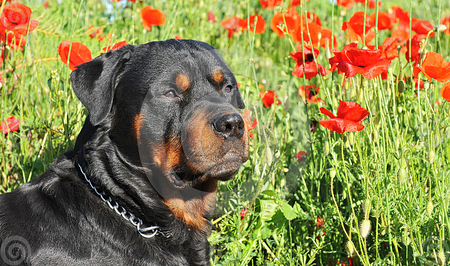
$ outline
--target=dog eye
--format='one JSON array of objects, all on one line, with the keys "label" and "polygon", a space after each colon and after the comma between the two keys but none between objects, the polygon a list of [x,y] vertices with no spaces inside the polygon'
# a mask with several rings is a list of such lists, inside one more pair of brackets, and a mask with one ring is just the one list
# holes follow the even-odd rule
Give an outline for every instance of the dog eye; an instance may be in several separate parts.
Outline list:
[{"label": "dog eye", "polygon": [[168,98],[175,98],[176,96],[175,92],[173,90],[169,90],[171,91],[166,92],[164,96]]},{"label": "dog eye", "polygon": [[226,93],[228,93],[232,92],[233,87],[231,85],[229,85],[227,86],[222,90]]}]

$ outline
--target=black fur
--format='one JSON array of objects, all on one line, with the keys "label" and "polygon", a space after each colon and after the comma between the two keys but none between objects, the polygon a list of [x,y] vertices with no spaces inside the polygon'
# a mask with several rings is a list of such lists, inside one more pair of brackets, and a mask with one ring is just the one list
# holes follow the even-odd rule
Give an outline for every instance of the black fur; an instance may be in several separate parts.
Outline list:
[{"label": "black fur", "polygon": [[[76,141],[75,149],[59,157],[45,173],[11,193],[0,195],[0,265],[8,265],[13,261],[22,261],[20,265],[209,265],[209,245],[201,221],[184,218],[185,212],[169,208],[168,202],[178,197],[185,203],[200,201],[215,190],[215,180],[228,180],[248,157],[248,140],[243,123],[235,114],[229,125],[223,125],[223,114],[237,113],[237,109],[244,107],[233,73],[212,47],[202,42],[170,40],[135,46],[127,46],[107,53],[79,66],[71,75],[72,86],[76,95],[90,113]],[[134,226],[111,209],[91,188],[80,171],[79,164],[93,184],[120,205],[143,221],[145,226],[158,225],[162,231],[153,238],[143,238]],[[217,69],[223,74],[223,80],[211,78]],[[192,216],[207,220],[208,212],[200,212]],[[178,82],[180,72],[187,77],[188,82]],[[214,128],[213,121],[222,122],[220,129]],[[24,248],[10,246],[13,240]],[[207,125],[203,131],[196,131],[203,123]],[[203,141],[210,141],[213,145],[203,146]],[[231,93],[223,89],[228,86],[232,87]],[[200,132],[205,139],[196,140]],[[175,93],[175,98],[171,97],[170,89]],[[227,127],[233,129],[226,133]],[[164,151],[162,157],[158,151]]]}]

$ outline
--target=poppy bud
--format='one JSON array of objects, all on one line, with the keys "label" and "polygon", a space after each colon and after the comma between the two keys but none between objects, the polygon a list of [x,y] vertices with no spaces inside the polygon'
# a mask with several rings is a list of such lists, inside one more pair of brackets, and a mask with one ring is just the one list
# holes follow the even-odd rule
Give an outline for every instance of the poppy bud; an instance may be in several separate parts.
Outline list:
[{"label": "poppy bud", "polygon": [[433,203],[430,199],[427,203],[426,211],[429,216],[431,216],[433,211]]},{"label": "poppy bud", "polygon": [[431,148],[429,152],[428,153],[428,161],[431,165],[433,163],[435,158],[435,154],[434,149]]},{"label": "poppy bud", "polygon": [[430,83],[428,82],[424,82],[423,86],[424,90],[428,90],[430,86]]},{"label": "poppy bud", "polygon": [[400,80],[398,84],[398,93],[403,93],[405,88],[405,82],[402,80]]},{"label": "poppy bud", "polygon": [[447,30],[447,26],[442,24],[440,24],[437,28],[438,31],[442,32],[446,30]]},{"label": "poppy bud", "polygon": [[323,150],[324,154],[324,155],[328,155],[330,151],[330,146],[328,141],[327,140],[324,144]]},{"label": "poppy bud", "polygon": [[359,231],[362,238],[367,238],[370,233],[371,229],[371,221],[367,219],[364,219],[360,224]]},{"label": "poppy bud", "polygon": [[355,247],[353,242],[351,241],[353,240],[348,240],[345,247],[348,257],[353,257],[355,254]]},{"label": "poppy bud", "polygon": [[398,182],[402,184],[403,183],[405,183],[408,173],[408,171],[406,167],[403,167],[399,169],[397,177],[398,177]]},{"label": "poppy bud", "polygon": [[330,177],[333,179],[336,175],[336,169],[334,168],[329,169],[330,171]]},{"label": "poppy bud", "polygon": [[411,240],[408,233],[407,229],[405,228],[402,235],[402,241],[405,246],[408,246],[410,244]]},{"label": "poppy bud", "polygon": [[437,254],[438,264],[439,265],[445,265],[446,261],[446,256],[443,250],[441,249],[440,249]]},{"label": "poppy bud", "polygon": [[271,165],[273,161],[273,155],[271,150],[269,149],[271,148],[266,148],[266,157],[268,165]]}]

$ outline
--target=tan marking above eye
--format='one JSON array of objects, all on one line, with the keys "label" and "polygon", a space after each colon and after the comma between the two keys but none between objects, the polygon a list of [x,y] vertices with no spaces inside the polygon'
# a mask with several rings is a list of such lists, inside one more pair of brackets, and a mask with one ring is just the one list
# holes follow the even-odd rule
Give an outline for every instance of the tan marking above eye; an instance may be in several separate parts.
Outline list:
[{"label": "tan marking above eye", "polygon": [[214,70],[212,77],[215,82],[218,83],[222,83],[224,78],[222,71],[219,69],[215,69],[217,70]]},{"label": "tan marking above eye", "polygon": [[175,81],[176,83],[177,88],[184,91],[188,90],[190,87],[190,82],[188,76],[185,74],[179,73],[181,74],[178,74]]}]

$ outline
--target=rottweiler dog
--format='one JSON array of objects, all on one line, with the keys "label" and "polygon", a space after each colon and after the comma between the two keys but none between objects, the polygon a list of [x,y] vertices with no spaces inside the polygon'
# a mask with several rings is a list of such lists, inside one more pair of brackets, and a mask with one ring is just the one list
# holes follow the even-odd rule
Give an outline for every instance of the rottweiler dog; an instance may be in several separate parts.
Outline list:
[{"label": "rottweiler dog", "polygon": [[211,225],[208,218],[214,207],[218,181],[231,179],[248,157],[248,138],[245,124],[238,110],[245,107],[235,78],[230,69],[212,46],[202,42],[190,40],[167,40],[134,46],[128,45],[118,50],[113,50],[77,67],[71,74],[72,88],[89,113],[73,149],[59,157],[43,175],[12,192],[0,195],[0,265],[128,265],[209,265],[210,250],[207,235]]}]

